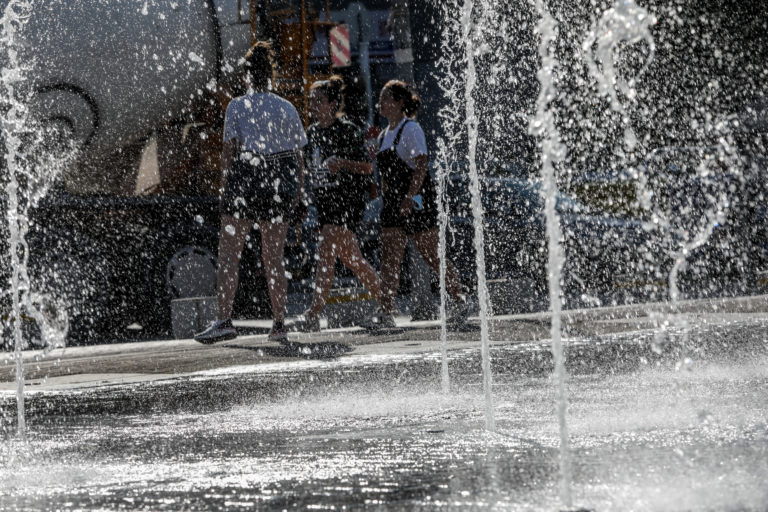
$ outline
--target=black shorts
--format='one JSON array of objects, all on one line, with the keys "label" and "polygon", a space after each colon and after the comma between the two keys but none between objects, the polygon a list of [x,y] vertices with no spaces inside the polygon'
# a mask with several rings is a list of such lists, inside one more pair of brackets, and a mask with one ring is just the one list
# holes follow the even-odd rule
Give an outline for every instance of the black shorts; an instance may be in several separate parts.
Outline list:
[{"label": "black shorts", "polygon": [[226,183],[220,203],[220,214],[259,221],[294,223],[299,220],[295,202],[298,191],[298,165],[295,153],[291,151],[274,155],[263,155],[244,153],[236,158],[226,176]]},{"label": "black shorts", "polygon": [[318,220],[321,226],[326,225],[333,225],[342,226],[352,231],[354,231],[362,220],[366,206],[366,201],[362,194],[351,193],[351,197],[345,196],[344,192],[350,193],[346,188],[340,187],[324,189],[318,188],[314,189],[315,202],[318,213]]},{"label": "black shorts", "polygon": [[434,187],[434,183],[428,175],[419,192],[422,196],[423,210],[412,210],[410,214],[405,216],[400,215],[400,206],[407,192],[407,187],[390,187],[383,193],[383,205],[381,217],[382,227],[387,228],[402,228],[406,234],[420,233],[438,227],[438,218],[437,195]]}]

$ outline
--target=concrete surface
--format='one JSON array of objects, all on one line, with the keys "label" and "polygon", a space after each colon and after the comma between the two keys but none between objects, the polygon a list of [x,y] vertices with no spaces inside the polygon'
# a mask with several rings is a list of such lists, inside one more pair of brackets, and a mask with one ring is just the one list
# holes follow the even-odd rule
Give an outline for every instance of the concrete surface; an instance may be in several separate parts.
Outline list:
[{"label": "concrete surface", "polygon": [[[398,317],[396,321],[399,329],[373,334],[358,328],[327,329],[315,334],[292,333],[290,339],[297,343],[290,350],[265,340],[270,326],[270,321],[235,321],[241,335],[236,339],[212,345],[202,345],[191,339],[183,340],[166,339],[72,347],[54,350],[47,355],[39,350],[24,351],[25,385],[32,389],[57,389],[73,387],[91,387],[112,384],[173,378],[200,371],[311,358],[342,358],[354,355],[439,351],[441,332],[439,321],[412,322],[406,317]],[[565,340],[588,340],[592,337],[615,333],[641,332],[656,328],[674,310],[668,303],[648,304],[566,311],[562,317]],[[690,326],[714,322],[727,324],[729,319],[768,318],[768,295],[725,299],[682,301],[676,309],[678,319],[684,316]],[[550,315],[546,313],[494,317],[490,323],[490,341],[495,344],[546,343],[550,336]],[[452,350],[480,345],[479,319],[472,316],[468,330],[447,334],[447,347]],[[16,389],[14,352],[4,352],[0,361],[0,393],[12,392]]]}]

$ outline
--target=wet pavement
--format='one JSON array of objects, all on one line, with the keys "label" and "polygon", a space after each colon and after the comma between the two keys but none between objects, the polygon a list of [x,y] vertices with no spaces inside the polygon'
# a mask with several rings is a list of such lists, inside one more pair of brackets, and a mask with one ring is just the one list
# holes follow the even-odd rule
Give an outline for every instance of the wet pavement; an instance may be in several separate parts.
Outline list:
[{"label": "wet pavement", "polygon": [[[495,432],[486,432],[478,328],[449,335],[451,391],[440,391],[439,326],[434,322],[411,323],[399,318],[399,330],[373,336],[352,328],[296,337],[303,344],[287,349],[267,343],[258,323],[242,324],[246,336],[214,346],[202,346],[188,339],[69,348],[40,360],[28,353],[27,444],[14,439],[15,385],[8,380],[12,361],[2,367],[3,387],[0,396],[4,441],[0,448],[0,510],[346,510],[562,510],[558,495],[558,434],[546,314],[497,318],[491,327]],[[768,296],[730,300],[686,302],[675,316],[667,316],[663,305],[568,312],[565,323],[567,333],[574,506],[595,510],[767,510],[768,482]],[[684,319],[691,328],[676,327]]]},{"label": "wet pavement", "polygon": [[[405,317],[397,317],[398,328],[373,334],[358,328],[331,329],[312,334],[292,333],[291,338],[296,344],[288,348],[265,341],[270,325],[268,321],[236,321],[240,335],[237,339],[212,345],[202,345],[191,340],[148,340],[57,349],[49,354],[31,350],[24,353],[26,382],[31,388],[54,389],[171,378],[205,370],[285,362],[290,363],[306,359],[344,359],[364,355],[426,353],[440,349],[440,326],[438,321],[411,322]],[[629,332],[634,340],[645,340],[669,322],[673,332],[676,323],[685,322],[697,326],[718,325],[727,327],[730,321],[768,317],[768,295],[729,299],[685,301],[678,306],[674,319],[668,316],[674,312],[669,304],[659,303],[566,311],[563,317],[564,334],[574,350],[590,351],[616,350],[645,353],[652,360],[655,353],[647,342],[636,348],[611,342],[611,336]],[[493,317],[490,325],[491,344],[518,347],[526,353],[532,350],[544,358],[548,358],[550,318],[547,313]],[[474,316],[464,332],[448,333],[448,348],[452,350],[480,346],[479,320]],[[12,352],[0,352],[0,391],[15,390],[15,365]]]}]

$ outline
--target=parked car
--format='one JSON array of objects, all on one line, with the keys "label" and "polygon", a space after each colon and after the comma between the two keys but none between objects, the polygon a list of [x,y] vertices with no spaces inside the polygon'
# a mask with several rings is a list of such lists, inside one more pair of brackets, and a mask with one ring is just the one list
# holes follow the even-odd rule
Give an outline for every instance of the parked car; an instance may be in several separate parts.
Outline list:
[{"label": "parked car", "polygon": [[[563,237],[561,242],[565,258],[562,273],[562,287],[567,306],[594,305],[657,294],[663,286],[663,274],[655,263],[648,232],[642,220],[612,216],[589,208],[572,197],[558,192],[555,202]],[[501,312],[514,312],[546,309],[548,305],[548,253],[542,184],[538,181],[503,178],[482,178],[481,195],[484,217],[486,278],[494,287],[497,283],[508,292],[499,294],[495,310]],[[465,279],[474,284],[476,273],[473,218],[470,208],[469,178],[465,175],[452,175],[448,181],[447,194],[450,212],[449,251]]]},{"label": "parked car", "polygon": [[670,256],[685,258],[685,262],[680,269],[678,279],[680,290],[686,297],[700,297],[757,293],[765,289],[759,278],[768,268],[768,217],[766,206],[768,187],[765,180],[766,167],[764,157],[751,157],[749,151],[727,154],[718,146],[680,148],[661,148],[648,155],[637,169],[644,177],[649,198],[645,207],[658,226],[656,237],[665,238]]}]

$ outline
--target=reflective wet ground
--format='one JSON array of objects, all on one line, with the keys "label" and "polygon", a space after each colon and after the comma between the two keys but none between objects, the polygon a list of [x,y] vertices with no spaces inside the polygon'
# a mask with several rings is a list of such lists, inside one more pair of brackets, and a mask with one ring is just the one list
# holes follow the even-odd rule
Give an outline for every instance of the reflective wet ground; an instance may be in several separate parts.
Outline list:
[{"label": "reflective wet ground", "polygon": [[[392,510],[558,510],[558,433],[547,345],[501,345],[493,348],[496,433],[486,432],[478,349],[451,351],[452,393],[440,393],[438,354],[348,356],[329,361],[304,360],[205,372],[174,380],[66,391],[37,391],[28,400],[29,444],[12,440],[12,395],[1,395],[5,441],[0,449],[0,510],[283,510],[387,509]],[[569,421],[573,451],[574,506],[595,510],[766,510],[768,506],[768,321],[754,318],[697,327],[686,339],[679,332],[658,344],[649,330],[572,341]]]}]

